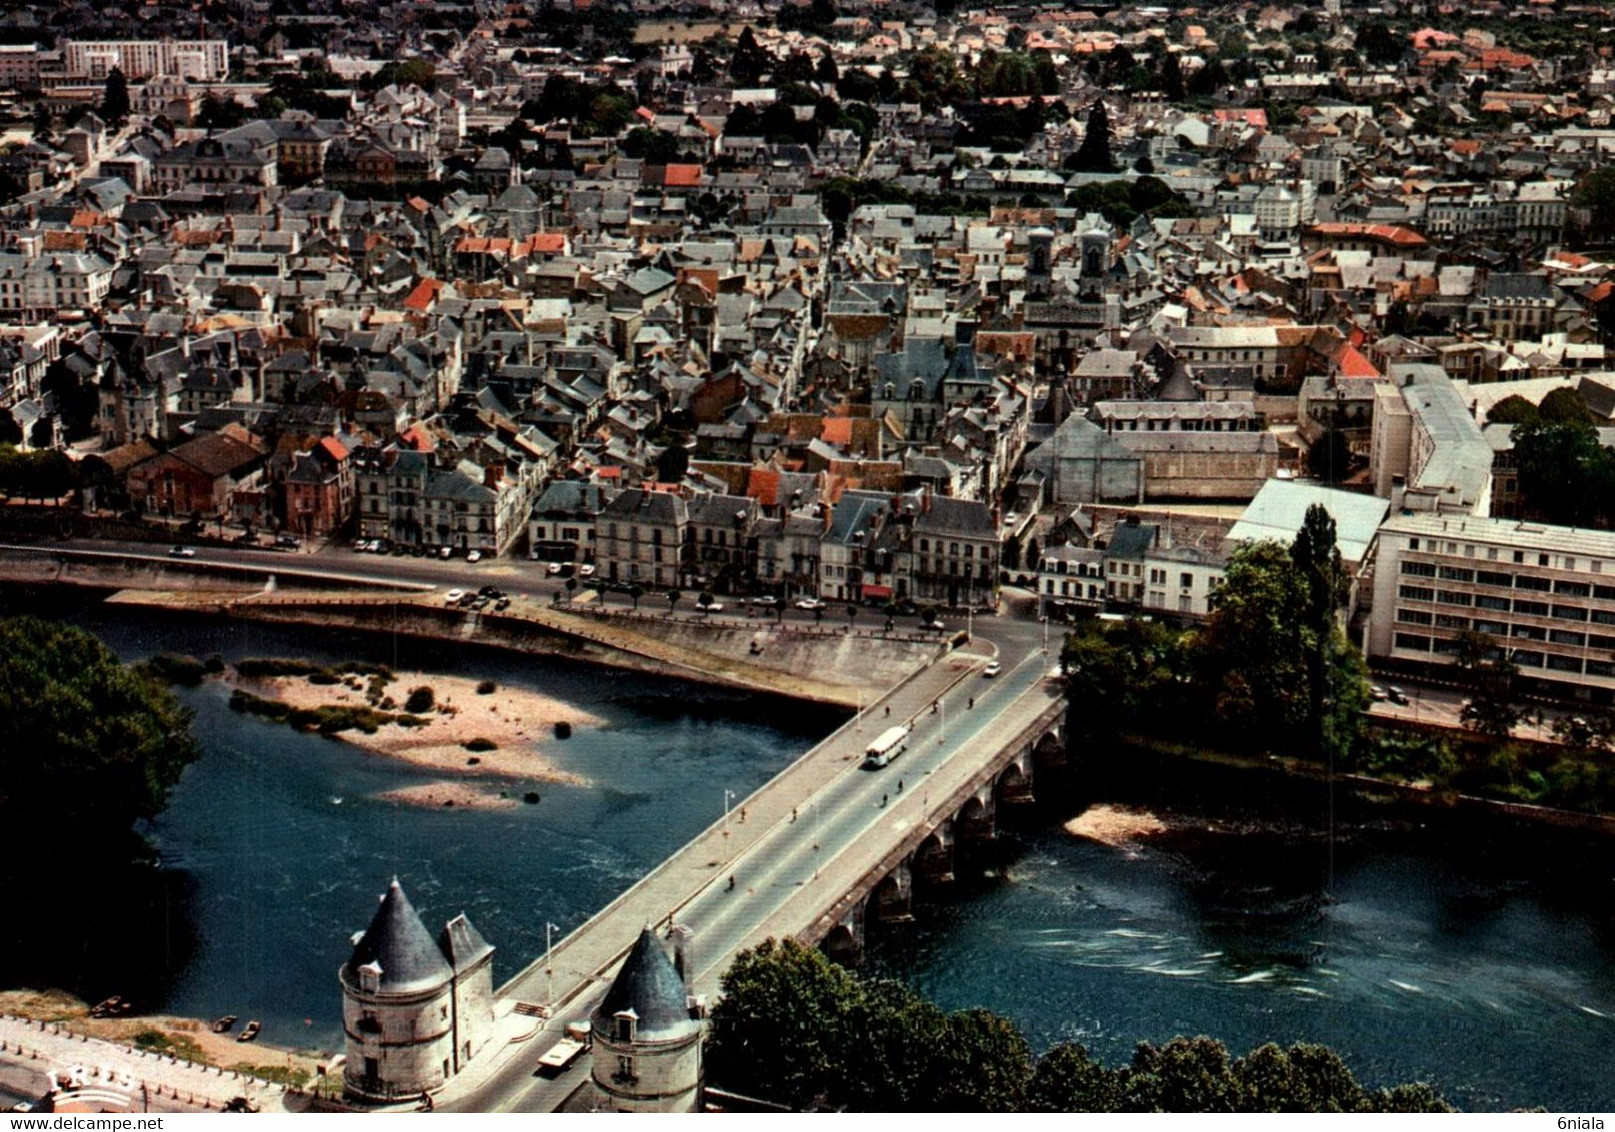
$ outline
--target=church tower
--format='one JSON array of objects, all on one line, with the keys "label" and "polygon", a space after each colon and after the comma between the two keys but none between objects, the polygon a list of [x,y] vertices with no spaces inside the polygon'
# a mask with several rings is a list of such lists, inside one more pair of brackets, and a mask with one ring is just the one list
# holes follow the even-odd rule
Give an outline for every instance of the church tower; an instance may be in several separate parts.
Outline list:
[{"label": "church tower", "polygon": [[701,1040],[702,1024],[692,1005],[685,974],[679,970],[649,926],[641,934],[592,1018],[592,1078],[597,1109],[628,1112],[699,1112],[703,1076]]},{"label": "church tower", "polygon": [[448,922],[439,940],[433,938],[394,877],[367,930],[357,938],[351,956],[339,971],[344,1003],[345,1050],[344,1087],[347,1094],[363,1100],[388,1102],[434,1092],[465,1067],[493,1031],[492,949],[463,914]]}]

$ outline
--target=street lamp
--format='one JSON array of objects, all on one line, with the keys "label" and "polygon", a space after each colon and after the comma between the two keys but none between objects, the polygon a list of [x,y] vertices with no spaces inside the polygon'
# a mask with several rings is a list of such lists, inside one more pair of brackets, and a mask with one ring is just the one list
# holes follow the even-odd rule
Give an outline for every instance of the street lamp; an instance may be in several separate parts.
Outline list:
[{"label": "street lamp", "polygon": [[1043,652],[1047,655],[1049,646],[1048,642],[1049,624],[1049,617],[1045,614],[1038,618],[1042,624],[1043,646]]},{"label": "street lamp", "polygon": [[815,839],[813,844],[814,860],[814,879],[818,880],[820,876],[820,850],[822,839],[822,815],[818,801],[816,798],[813,803],[815,826]]},{"label": "street lamp", "polygon": [[546,921],[545,929],[546,937],[545,969],[547,980],[546,1005],[552,1014],[555,1000],[554,995],[552,957],[552,932],[561,930],[559,926]]},{"label": "street lamp", "polygon": [[728,849],[730,833],[730,804],[737,796],[734,791],[725,788],[724,795],[724,821],[722,834],[723,838],[724,857],[726,864],[728,859]]},{"label": "street lamp", "polygon": [[862,691],[861,686],[857,689],[858,701],[857,711],[855,715],[855,731],[861,734],[862,730],[861,724],[863,707],[862,698]]},{"label": "street lamp", "polygon": [[943,744],[945,736],[945,726],[946,706],[945,699],[939,698],[938,702],[939,708],[939,722],[938,743],[939,747]]}]

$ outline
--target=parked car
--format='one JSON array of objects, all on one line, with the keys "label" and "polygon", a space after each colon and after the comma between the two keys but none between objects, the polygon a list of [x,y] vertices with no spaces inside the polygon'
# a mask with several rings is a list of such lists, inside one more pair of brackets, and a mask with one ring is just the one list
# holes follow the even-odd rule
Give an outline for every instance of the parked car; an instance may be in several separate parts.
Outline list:
[{"label": "parked car", "polygon": [[1001,662],[994,660],[987,664],[983,670],[983,677],[988,678],[998,677],[1002,670]]},{"label": "parked car", "polygon": [[194,549],[188,546],[177,545],[170,548],[168,552],[171,557],[193,558],[197,552]]},{"label": "parked car", "polygon": [[1388,694],[1385,688],[1378,685],[1370,685],[1369,692],[1371,700],[1375,702],[1382,702],[1388,699]]},{"label": "parked car", "polygon": [[825,604],[822,600],[811,597],[807,597],[798,600],[794,603],[796,609],[807,611],[813,611],[825,608]]},{"label": "parked car", "polygon": [[702,613],[708,613],[723,612],[724,606],[722,602],[715,601],[704,605],[697,605],[697,610]]},{"label": "parked car", "polygon": [[480,562],[483,556],[481,551],[473,549],[467,553],[467,563],[474,564]]},{"label": "parked car", "polygon": [[295,536],[283,534],[276,538],[274,544],[277,548],[291,550],[297,550],[300,546],[299,540]]},{"label": "parked car", "polygon": [[452,554],[452,549],[446,546],[438,549],[437,553],[439,558],[443,560],[446,560],[450,558]]},{"label": "parked car", "polygon": [[465,596],[465,591],[460,589],[452,589],[445,594],[445,604],[450,606],[458,604]]},{"label": "parked car", "polygon": [[507,596],[499,596],[496,600],[494,604],[496,611],[504,611],[510,606],[510,598]]},{"label": "parked car", "polygon": [[1409,702],[1407,695],[1398,687],[1393,685],[1388,685],[1385,689],[1387,698],[1394,704],[1403,705],[1407,705]]},{"label": "parked car", "polygon": [[577,572],[580,577],[592,577],[596,572],[596,565],[589,563],[579,567]]},{"label": "parked car", "polygon": [[551,576],[559,576],[562,571],[562,565],[558,562],[551,562],[546,567],[546,573]]}]

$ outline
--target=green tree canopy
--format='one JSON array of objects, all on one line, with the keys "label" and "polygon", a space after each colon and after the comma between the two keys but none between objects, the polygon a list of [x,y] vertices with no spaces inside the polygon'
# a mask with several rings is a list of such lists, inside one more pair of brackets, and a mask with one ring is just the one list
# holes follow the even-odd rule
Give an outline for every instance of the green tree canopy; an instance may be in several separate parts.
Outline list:
[{"label": "green tree canopy", "polygon": [[1497,402],[1487,414],[1486,419],[1487,424],[1517,424],[1537,421],[1540,417],[1537,405],[1516,394],[1508,396]]},{"label": "green tree canopy", "polygon": [[862,1111],[1069,1112],[1451,1112],[1435,1091],[1420,1083],[1374,1092],[1361,1087],[1339,1057],[1321,1045],[1263,1046],[1244,1058],[1233,1059],[1223,1044],[1207,1037],[1175,1038],[1161,1046],[1140,1044],[1130,1065],[1109,1068],[1093,1060],[1081,1045],[1059,1044],[1037,1059],[1013,1023],[981,1009],[948,1014],[898,982],[864,980],[836,965],[815,949],[771,939],[737,957],[722,981],[722,998],[713,1012],[707,1055],[708,1078],[724,1088],[798,1108],[827,1107]]},{"label": "green tree canopy", "polygon": [[70,829],[79,844],[122,839],[136,819],[159,813],[182,770],[196,754],[187,712],[143,670],[124,666],[97,638],[78,628],[31,617],[0,620],[0,752],[0,823],[14,834]]},{"label": "green tree canopy", "polygon": [[115,66],[108,74],[100,107],[100,116],[109,124],[115,127],[120,127],[126,122],[131,110],[127,79],[120,67]]},{"label": "green tree canopy", "polygon": [[1088,117],[1083,141],[1069,163],[1072,170],[1080,172],[1113,172],[1114,166],[1111,150],[1111,128],[1106,107],[1102,98],[1095,101]]}]

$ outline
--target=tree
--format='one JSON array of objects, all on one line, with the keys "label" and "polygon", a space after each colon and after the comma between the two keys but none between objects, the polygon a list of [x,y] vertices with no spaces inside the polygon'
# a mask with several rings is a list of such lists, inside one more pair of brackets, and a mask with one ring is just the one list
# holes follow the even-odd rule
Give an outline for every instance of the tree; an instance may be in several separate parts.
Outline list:
[{"label": "tree", "polygon": [[680,590],[674,589],[668,592],[667,597],[669,605],[669,613],[672,613],[683,596]]},{"label": "tree", "polygon": [[1307,602],[1288,551],[1281,544],[1269,541],[1244,544],[1233,553],[1218,592],[1218,602],[1206,625],[1197,659],[1217,720],[1235,735],[1254,742],[1283,746],[1304,735],[1309,703],[1303,628],[1296,614]]},{"label": "tree", "polygon": [[1095,101],[1088,117],[1083,141],[1069,163],[1072,170],[1080,172],[1113,172],[1114,166],[1111,151],[1111,128],[1103,98]]},{"label": "tree", "polygon": [[1603,167],[1591,172],[1577,184],[1571,195],[1571,202],[1576,208],[1587,211],[1589,218],[1586,236],[1594,242],[1606,242],[1615,237],[1615,168]]},{"label": "tree", "polygon": [[1547,423],[1572,424],[1592,424],[1592,416],[1581,396],[1573,387],[1560,387],[1551,391],[1543,398],[1538,407],[1538,416],[1541,421]]},{"label": "tree", "polygon": [[1337,615],[1346,602],[1348,581],[1338,548],[1336,524],[1326,508],[1319,504],[1311,504],[1291,548],[1291,559],[1298,574],[1304,598],[1302,613],[1304,632],[1302,643],[1307,663],[1309,699],[1309,735],[1317,755],[1338,753],[1326,732],[1326,702],[1330,697],[1330,655],[1339,629]]},{"label": "tree", "polygon": [[1515,702],[1515,686],[1518,670],[1511,656],[1491,636],[1472,630],[1462,630],[1456,639],[1456,661],[1472,693],[1460,712],[1463,725],[1480,734],[1496,739],[1506,739],[1521,720],[1521,711]]},{"label": "tree", "polygon": [[1540,417],[1538,407],[1520,395],[1515,394],[1506,397],[1495,404],[1487,414],[1486,419],[1487,424],[1516,424],[1539,421]]},{"label": "tree", "polygon": [[1615,476],[1615,460],[1602,446],[1596,431],[1589,423],[1554,423],[1538,420],[1515,425],[1512,435],[1515,461],[1519,474],[1519,487],[1528,507],[1554,524],[1584,526],[1609,508],[1607,490]]},{"label": "tree", "polygon": [[1398,35],[1381,19],[1366,24],[1358,34],[1355,47],[1369,64],[1375,66],[1393,66],[1401,62],[1407,48],[1407,42]]},{"label": "tree", "polygon": [[1175,104],[1183,101],[1186,96],[1185,86],[1180,63],[1177,54],[1167,51],[1162,60],[1160,70],[1160,82],[1162,91],[1169,102]]},{"label": "tree", "polygon": [[120,127],[127,121],[131,108],[127,80],[121,67],[114,66],[108,74],[100,107],[100,116],[112,126]]},{"label": "tree", "polygon": [[1083,1045],[1071,1043],[1059,1043],[1039,1058],[1027,1091],[1027,1109],[1036,1112],[1121,1112],[1122,1095],[1115,1074],[1091,1058]]},{"label": "tree", "polygon": [[832,54],[827,48],[821,53],[815,68],[815,77],[819,82],[834,85],[839,82],[840,74]]},{"label": "tree", "polygon": [[1308,472],[1315,478],[1331,484],[1340,482],[1351,472],[1352,456],[1348,440],[1343,432],[1333,427],[1326,427],[1319,439],[1307,450]]},{"label": "tree", "polygon": [[10,408],[0,408],[0,445],[11,446],[20,445],[24,439],[22,430]]},{"label": "tree", "polygon": [[846,608],[846,614],[848,621],[848,631],[851,631],[853,624],[859,613],[859,607],[854,603],[849,603]]},{"label": "tree", "polygon": [[632,602],[632,609],[637,612],[637,608],[640,601],[644,594],[644,588],[637,583],[630,585],[628,591],[628,595]]}]

